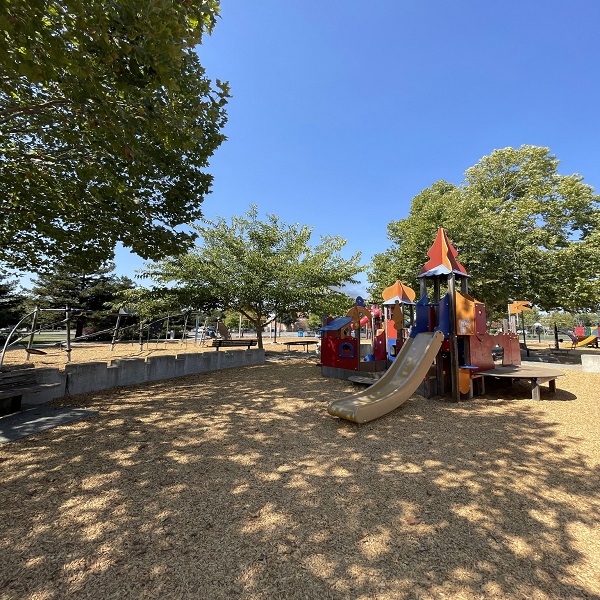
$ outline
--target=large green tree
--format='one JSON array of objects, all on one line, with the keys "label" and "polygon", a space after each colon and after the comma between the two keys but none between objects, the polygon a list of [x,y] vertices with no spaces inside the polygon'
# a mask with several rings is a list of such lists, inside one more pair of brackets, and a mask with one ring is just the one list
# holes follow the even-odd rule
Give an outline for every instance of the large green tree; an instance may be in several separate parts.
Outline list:
[{"label": "large green tree", "polygon": [[464,183],[458,186],[442,181],[437,182],[413,198],[408,218],[388,224],[388,235],[392,245],[387,251],[374,257],[369,278],[373,297],[398,278],[409,284],[418,285],[416,277],[427,258],[426,253],[433,242],[437,227],[444,227],[459,252],[459,259],[471,276],[469,287],[475,297],[485,302],[491,312],[504,313],[509,299],[528,299],[543,309],[594,310],[600,302],[600,217],[598,197],[580,175],[562,175],[558,173],[558,161],[547,148],[524,146],[517,149],[507,148],[495,151],[467,170]]},{"label": "large green tree", "polygon": [[176,1],[161,0],[3,0],[0,9],[0,261],[13,268],[36,271],[66,257],[90,269],[111,258],[118,241],[141,256],[153,259],[191,243],[193,234],[175,229],[201,216],[200,205],[211,184],[211,176],[205,172],[209,158],[222,141],[228,85],[208,80],[195,49],[217,21],[219,0]]},{"label": "large green tree", "polygon": [[13,326],[20,320],[24,313],[24,307],[25,297],[22,291],[20,290],[16,281],[4,280],[0,280],[0,328],[5,328]]},{"label": "large green tree", "polygon": [[253,206],[246,215],[232,218],[230,223],[222,218],[196,225],[195,229],[202,241],[194,250],[177,257],[164,259],[148,266],[144,274],[173,295],[177,290],[190,306],[196,306],[210,298],[222,309],[236,311],[248,319],[257,332],[258,344],[262,347],[262,329],[275,319],[291,312],[316,312],[320,314],[336,314],[349,307],[351,301],[340,289],[343,285],[358,283],[354,278],[361,270],[359,253],[346,260],[340,253],[347,242],[336,236],[323,236],[317,246],[309,244],[313,229],[305,225],[287,225],[274,215],[270,215],[262,222],[258,217],[257,207]]},{"label": "large green tree", "polygon": [[[28,301],[29,309],[36,305],[42,308],[65,308],[68,304],[71,308],[83,310],[81,314],[76,320],[79,336],[85,325],[89,325],[95,330],[100,330],[114,326],[115,317],[111,315],[111,306],[123,291],[134,289],[135,285],[133,281],[127,277],[115,275],[113,271],[114,267],[113,263],[107,263],[94,272],[80,269],[72,265],[62,263],[57,265],[54,271],[40,274],[33,282]],[[41,314],[39,321],[42,324],[62,319],[54,313]],[[86,316],[85,312],[94,313]]]}]

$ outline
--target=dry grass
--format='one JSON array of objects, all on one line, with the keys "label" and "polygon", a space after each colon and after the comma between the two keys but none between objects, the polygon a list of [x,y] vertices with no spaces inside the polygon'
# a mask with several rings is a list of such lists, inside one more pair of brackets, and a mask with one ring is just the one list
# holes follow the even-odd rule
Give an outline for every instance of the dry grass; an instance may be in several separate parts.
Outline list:
[{"label": "dry grass", "polygon": [[2,600],[78,598],[245,599],[473,599],[477,598],[544,599],[600,598],[600,407],[598,403],[599,375],[569,371],[559,381],[556,397],[542,391],[543,402],[532,402],[526,385],[488,390],[486,397],[456,404],[416,396],[400,409],[363,427],[329,417],[326,403],[354,389],[348,383],[322,378],[315,359],[298,354],[262,365],[65,398],[64,404],[99,410],[97,415],[0,447],[0,596]]}]

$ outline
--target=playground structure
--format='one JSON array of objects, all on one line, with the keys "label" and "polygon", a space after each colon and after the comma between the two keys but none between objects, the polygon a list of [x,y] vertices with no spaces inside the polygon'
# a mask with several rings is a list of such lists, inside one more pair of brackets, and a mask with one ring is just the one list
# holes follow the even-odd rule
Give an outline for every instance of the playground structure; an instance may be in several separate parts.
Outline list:
[{"label": "playground structure", "polygon": [[[111,352],[119,341],[119,337],[124,331],[132,330],[131,344],[136,337],[141,352],[144,345],[154,341],[167,340],[175,340],[173,328],[174,323],[178,321],[182,329],[180,342],[184,340],[190,331],[194,333],[194,341],[202,345],[208,338],[206,326],[201,328],[199,324],[200,314],[189,311],[182,311],[178,313],[171,313],[157,319],[147,321],[124,309],[115,314],[116,320],[114,327],[87,334],[79,334],[80,328],[78,322],[80,317],[93,315],[93,311],[88,311],[67,305],[63,308],[41,308],[37,306],[32,312],[24,316],[10,331],[0,354],[0,367],[2,366],[8,349],[27,340],[25,350],[27,361],[31,354],[47,354],[46,350],[34,347],[35,336],[46,332],[57,326],[64,327],[65,339],[55,344],[58,349],[65,352],[66,363],[71,362],[72,343],[84,341],[104,335],[111,335]],[[38,325],[41,313],[55,313],[62,317],[58,321],[40,326]],[[217,321],[216,332],[220,338],[230,339],[230,332],[223,322]],[[30,324],[25,332],[18,329],[30,318]],[[195,327],[189,328],[190,317],[195,317]],[[135,323],[126,325],[127,318],[134,318]],[[76,333],[73,335],[74,325]]]},{"label": "playground structure", "polygon": [[[346,316],[328,320],[326,324],[320,329],[322,338],[321,351],[321,359],[322,375],[331,377],[355,379],[356,372],[380,373],[388,369],[389,361],[393,361],[407,339],[410,328],[414,322],[414,305],[415,291],[398,281],[383,291],[382,309],[374,305],[369,308],[365,306],[364,301],[359,297]],[[369,350],[365,352],[366,345],[360,342],[360,326],[366,326],[371,335],[371,342]]]},{"label": "playground structure", "polygon": [[[321,336],[321,363],[323,375],[331,377],[346,378],[352,373],[357,371],[366,372],[384,372],[387,366],[384,330],[375,329],[376,322],[380,320],[379,310],[375,307],[367,308],[360,296],[345,317],[330,318],[324,326],[320,328]],[[372,335],[371,351],[363,357],[365,345],[361,344],[360,335],[361,326],[367,326]]]},{"label": "playground structure", "polygon": [[591,346],[598,348],[599,347],[598,342],[600,338],[600,326],[588,327],[580,326],[576,326],[573,332],[562,330],[558,330],[558,332],[567,335],[571,341],[571,344],[567,344],[563,346],[573,348]]},{"label": "playground structure", "polygon": [[[521,355],[518,335],[509,332],[492,335],[487,332],[485,306],[468,294],[468,273],[457,259],[457,254],[444,229],[439,228],[436,239],[428,253],[430,259],[423,267],[419,275],[421,297],[414,307],[416,315],[408,336],[404,339],[397,312],[403,304],[412,308],[410,296],[388,299],[394,300],[395,328],[398,334],[393,344],[387,343],[388,352],[395,348],[398,352],[387,372],[368,389],[343,399],[331,402],[327,410],[331,415],[360,423],[375,419],[398,407],[417,391],[425,397],[448,396],[455,402],[473,396],[474,383],[479,384],[479,392],[484,393],[484,377],[526,378],[532,382],[532,397],[539,399],[539,383],[549,382],[551,390],[555,389],[555,379],[563,373],[541,369],[530,368],[520,371]],[[340,336],[339,349],[347,342]]]},{"label": "playground structure", "polygon": [[416,292],[398,280],[394,284],[385,289],[382,293],[384,314],[385,334],[387,342],[386,347],[390,360],[394,360],[396,356],[408,338],[410,329],[414,323],[414,311]]}]

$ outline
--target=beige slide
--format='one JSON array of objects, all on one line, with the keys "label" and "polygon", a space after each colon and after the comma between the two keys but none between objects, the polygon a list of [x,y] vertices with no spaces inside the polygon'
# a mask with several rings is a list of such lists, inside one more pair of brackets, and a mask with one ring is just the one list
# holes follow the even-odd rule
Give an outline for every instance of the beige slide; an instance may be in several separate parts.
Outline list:
[{"label": "beige slide", "polygon": [[328,411],[331,415],[359,423],[364,423],[380,417],[402,405],[417,389],[434,361],[444,339],[442,331],[418,333],[415,338],[409,338],[402,347],[398,355],[390,367],[383,376],[367,389],[340,400],[332,401],[328,407]]}]

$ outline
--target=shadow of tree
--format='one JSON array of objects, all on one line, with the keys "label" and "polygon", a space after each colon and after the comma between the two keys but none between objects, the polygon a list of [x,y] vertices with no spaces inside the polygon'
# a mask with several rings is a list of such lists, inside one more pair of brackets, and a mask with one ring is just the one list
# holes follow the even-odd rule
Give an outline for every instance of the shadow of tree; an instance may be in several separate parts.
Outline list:
[{"label": "shadow of tree", "polygon": [[600,469],[579,447],[582,438],[568,434],[546,407],[513,388],[501,399],[484,398],[456,405],[417,398],[385,417],[362,427],[331,418],[326,412],[326,403],[351,389],[345,382],[322,379],[314,365],[299,361],[240,370],[236,375],[216,373],[72,398],[69,403],[101,410],[97,417],[7,445],[0,450],[4,478],[1,493],[0,598],[120,597],[129,598],[599,598],[598,551]]}]

